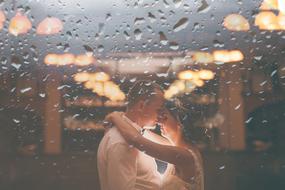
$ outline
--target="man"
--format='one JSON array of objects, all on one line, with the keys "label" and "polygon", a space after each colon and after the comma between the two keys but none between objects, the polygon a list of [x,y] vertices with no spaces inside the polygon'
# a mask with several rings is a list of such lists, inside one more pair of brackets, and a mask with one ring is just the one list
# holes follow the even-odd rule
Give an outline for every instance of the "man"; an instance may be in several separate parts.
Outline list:
[{"label": "man", "polygon": [[[101,190],[160,190],[161,178],[157,170],[157,166],[154,159],[132,147],[126,142],[119,132],[116,127],[113,127],[107,131],[99,146],[98,153],[98,169],[101,186]],[[125,116],[132,122],[134,127],[142,132],[144,126],[154,126],[156,122],[158,114],[164,102],[163,92],[158,84],[148,81],[138,81],[130,90],[128,94],[128,104]]]}]

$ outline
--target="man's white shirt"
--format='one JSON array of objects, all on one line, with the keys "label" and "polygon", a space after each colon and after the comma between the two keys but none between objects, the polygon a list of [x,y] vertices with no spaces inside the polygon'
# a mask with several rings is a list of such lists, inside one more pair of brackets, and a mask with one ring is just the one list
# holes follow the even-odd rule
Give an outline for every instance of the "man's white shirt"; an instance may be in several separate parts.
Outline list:
[{"label": "man's white shirt", "polygon": [[[97,162],[101,186],[101,190],[159,190],[161,186],[161,175],[158,173],[156,164],[155,159],[136,149],[130,146],[124,139],[116,127],[114,127],[108,130],[99,145]],[[138,130],[142,129],[138,125],[134,123],[125,117],[125,119],[132,124],[132,126]]]}]

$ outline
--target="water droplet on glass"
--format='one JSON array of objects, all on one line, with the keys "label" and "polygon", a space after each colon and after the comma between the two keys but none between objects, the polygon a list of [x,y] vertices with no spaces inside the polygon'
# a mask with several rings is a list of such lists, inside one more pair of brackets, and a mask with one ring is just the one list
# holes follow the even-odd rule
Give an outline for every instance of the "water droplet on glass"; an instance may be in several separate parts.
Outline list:
[{"label": "water droplet on glass", "polygon": [[182,3],[182,0],[173,0],[175,7],[176,8],[180,7]]},{"label": "water droplet on glass", "polygon": [[186,28],[188,24],[189,23],[188,18],[184,17],[185,18],[182,18],[174,25],[173,30],[174,32],[178,32]]},{"label": "water droplet on glass", "polygon": [[137,40],[141,40],[142,35],[142,31],[139,29],[135,29],[134,31],[135,39]]},{"label": "water droplet on glass", "polygon": [[156,17],[150,12],[148,13],[148,17],[152,23],[156,21]]},{"label": "water droplet on glass", "polygon": [[167,45],[168,41],[168,40],[164,33],[163,32],[159,32],[160,39],[160,43],[163,45]]},{"label": "water droplet on glass", "polygon": [[206,0],[202,0],[201,5],[198,9],[197,12],[200,13],[205,13],[209,11],[210,9],[210,7],[207,1]]},{"label": "water droplet on glass", "polygon": [[179,48],[179,47],[178,43],[174,42],[170,42],[170,49],[174,50],[178,50]]}]

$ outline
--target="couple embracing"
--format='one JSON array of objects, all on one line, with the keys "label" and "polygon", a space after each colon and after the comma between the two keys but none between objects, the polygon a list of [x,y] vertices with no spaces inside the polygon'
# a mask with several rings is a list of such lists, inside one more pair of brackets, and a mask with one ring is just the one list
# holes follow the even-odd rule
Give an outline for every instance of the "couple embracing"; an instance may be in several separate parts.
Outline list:
[{"label": "couple embracing", "polygon": [[[99,146],[98,153],[98,168],[101,187],[101,190],[204,190],[204,180],[202,163],[202,159],[198,149],[185,136],[183,132],[186,114],[184,109],[172,102],[165,102],[163,92],[158,84],[148,81],[138,81],[130,90],[128,94],[128,104],[126,112],[114,112],[108,115],[106,119],[113,125],[107,130]],[[167,162],[168,166],[164,174],[160,174],[157,170],[155,159]],[[149,130],[150,126],[154,126],[158,123],[160,124],[161,136],[154,133]]]}]

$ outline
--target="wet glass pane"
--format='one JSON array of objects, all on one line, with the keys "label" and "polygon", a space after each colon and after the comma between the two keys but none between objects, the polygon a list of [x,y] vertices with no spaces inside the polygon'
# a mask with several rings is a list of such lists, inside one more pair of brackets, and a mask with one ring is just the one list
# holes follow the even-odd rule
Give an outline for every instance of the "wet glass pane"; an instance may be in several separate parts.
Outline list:
[{"label": "wet glass pane", "polygon": [[139,0],[135,1],[127,0],[0,0],[0,190],[28,190],[79,190],[83,189],[114,190],[152,189],[175,190],[181,189],[212,190],[283,189],[285,176],[285,127],[285,67],[284,58],[285,2],[281,0],[215,0]]}]

